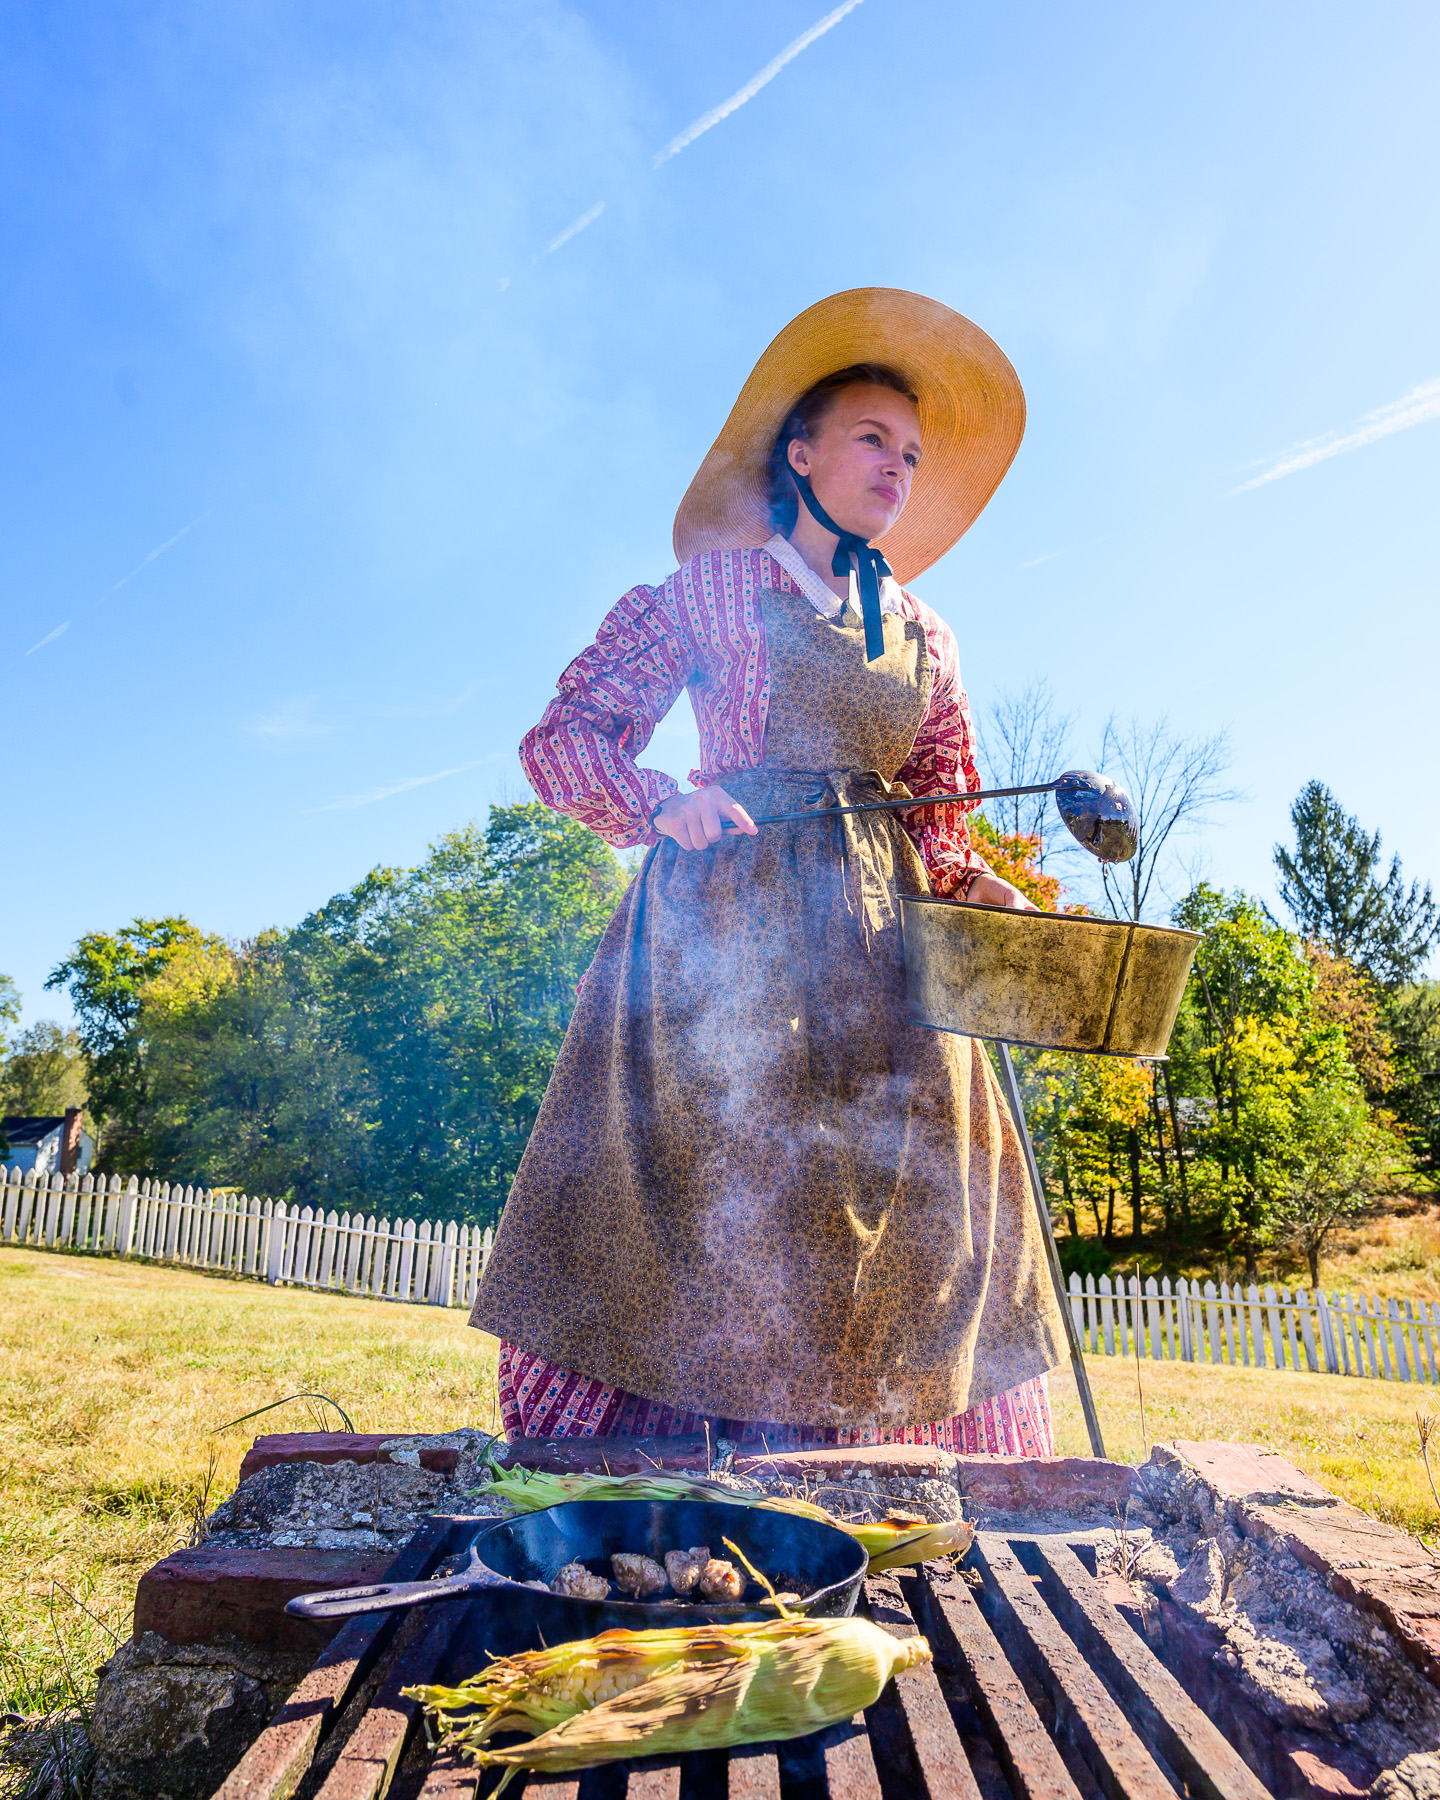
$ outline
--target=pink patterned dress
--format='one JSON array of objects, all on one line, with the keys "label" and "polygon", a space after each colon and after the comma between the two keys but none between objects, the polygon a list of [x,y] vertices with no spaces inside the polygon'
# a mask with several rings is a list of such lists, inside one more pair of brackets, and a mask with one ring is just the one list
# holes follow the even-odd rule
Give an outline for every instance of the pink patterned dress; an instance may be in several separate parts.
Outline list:
[{"label": "pink patterned dress", "polygon": [[[625,595],[603,622],[595,642],[563,672],[556,697],[521,746],[522,765],[541,800],[583,823],[618,849],[657,843],[650,815],[681,784],[636,761],[682,690],[688,688],[699,728],[701,763],[689,776],[698,787],[761,764],[770,689],[761,601],[766,590],[803,596],[822,616],[833,617],[842,605],[783,538],[766,545],[698,556],[658,586],[639,586]],[[677,1408],[561,1367],[511,1343],[502,1343],[499,1368],[500,1417],[507,1436],[666,1436],[708,1430],[751,1446],[798,1448],[902,1442],[935,1445],[954,1452],[1043,1457],[1055,1455],[1047,1379],[1039,1374],[952,1417],[896,1429],[802,1426],[714,1418]],[[916,795],[978,789],[972,729],[953,633],[933,612],[893,582],[886,582],[883,606],[922,627],[933,676],[925,716],[908,760],[895,778]],[[934,893],[961,897],[987,865],[971,844],[962,806],[928,808],[904,819]]]}]

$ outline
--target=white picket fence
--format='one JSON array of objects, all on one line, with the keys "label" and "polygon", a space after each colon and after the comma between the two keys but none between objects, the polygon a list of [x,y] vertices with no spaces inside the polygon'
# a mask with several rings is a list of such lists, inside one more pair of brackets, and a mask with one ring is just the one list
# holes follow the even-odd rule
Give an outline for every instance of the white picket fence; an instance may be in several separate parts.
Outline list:
[{"label": "white picket fence", "polygon": [[469,1307],[494,1242],[492,1229],[341,1213],[137,1178],[42,1175],[12,1167],[0,1172],[0,1243],[132,1257],[294,1285],[413,1303]]},{"label": "white picket fence", "polygon": [[1146,1279],[1142,1293],[1138,1278],[1081,1277],[1069,1277],[1070,1304],[1077,1332],[1087,1351],[1166,1360],[1323,1372],[1393,1380],[1440,1383],[1440,1302],[1384,1299],[1280,1288],[1194,1282]]}]

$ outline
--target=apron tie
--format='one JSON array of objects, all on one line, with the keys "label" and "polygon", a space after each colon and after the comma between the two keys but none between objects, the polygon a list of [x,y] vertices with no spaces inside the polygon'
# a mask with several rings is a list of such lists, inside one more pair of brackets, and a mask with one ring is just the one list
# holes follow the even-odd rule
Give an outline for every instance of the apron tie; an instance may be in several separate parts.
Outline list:
[{"label": "apron tie", "polygon": [[837,536],[838,542],[832,561],[832,574],[849,576],[852,556],[858,578],[867,662],[874,662],[885,655],[885,647],[879,589],[880,578],[891,576],[892,570],[884,555],[857,534],[844,531],[823,509],[815,496],[809,479],[792,468],[791,473],[801,498],[817,523]]}]

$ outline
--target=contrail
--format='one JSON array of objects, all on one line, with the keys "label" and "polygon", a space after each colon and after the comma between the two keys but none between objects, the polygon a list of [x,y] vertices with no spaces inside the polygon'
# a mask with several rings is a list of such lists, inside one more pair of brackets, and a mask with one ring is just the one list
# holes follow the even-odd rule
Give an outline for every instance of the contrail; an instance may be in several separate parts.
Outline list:
[{"label": "contrail", "polygon": [[418,787],[436,782],[478,766],[477,760],[423,776],[404,779],[354,795],[346,796],[311,810],[318,812],[338,810],[351,810],[378,802]]},{"label": "contrail", "polygon": [[126,576],[116,583],[104,598],[108,598],[129,582],[153,561],[166,552],[209,516],[213,508],[207,510],[193,520],[168,540],[148,553],[141,563]]},{"label": "contrail", "polygon": [[656,169],[686,148],[702,135],[750,100],[790,62],[843,19],[862,0],[844,0],[841,4],[794,40],[732,96],[694,121],[654,156],[653,165]]},{"label": "contrail", "polygon": [[590,208],[551,240],[546,248],[546,254],[553,253],[576,235],[598,219],[605,209],[606,202],[602,200]]},{"label": "contrail", "polygon": [[69,627],[70,622],[66,621],[46,635],[28,650],[25,655],[31,655],[42,649],[60,637]]},{"label": "contrail", "polygon": [[1304,469],[1329,458],[1363,447],[1384,437],[1440,417],[1440,378],[1420,385],[1408,394],[1363,416],[1354,426],[1294,445],[1259,475],[1231,490],[1232,494],[1244,492]]}]

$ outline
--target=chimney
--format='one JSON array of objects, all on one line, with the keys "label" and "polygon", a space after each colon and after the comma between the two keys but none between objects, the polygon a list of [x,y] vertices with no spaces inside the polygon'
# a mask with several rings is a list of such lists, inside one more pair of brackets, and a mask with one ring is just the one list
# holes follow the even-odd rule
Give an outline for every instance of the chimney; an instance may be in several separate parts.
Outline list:
[{"label": "chimney", "polygon": [[59,1168],[62,1176],[68,1176],[76,1172],[80,1155],[83,1112],[81,1108],[71,1107],[66,1110],[62,1125]]}]

